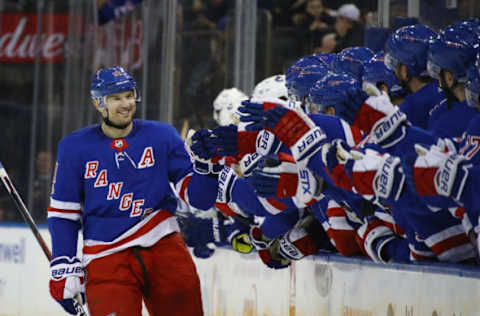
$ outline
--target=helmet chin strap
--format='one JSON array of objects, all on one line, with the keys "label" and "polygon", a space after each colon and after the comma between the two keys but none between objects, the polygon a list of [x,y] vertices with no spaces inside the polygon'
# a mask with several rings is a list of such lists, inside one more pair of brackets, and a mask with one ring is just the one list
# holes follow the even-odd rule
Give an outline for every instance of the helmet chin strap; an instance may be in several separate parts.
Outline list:
[{"label": "helmet chin strap", "polygon": [[103,117],[103,122],[104,120],[105,124],[111,127],[122,130],[126,128],[131,124],[129,123],[121,125],[116,124],[110,121],[109,118],[109,113],[108,108],[105,107],[106,113],[107,113],[106,117]]}]

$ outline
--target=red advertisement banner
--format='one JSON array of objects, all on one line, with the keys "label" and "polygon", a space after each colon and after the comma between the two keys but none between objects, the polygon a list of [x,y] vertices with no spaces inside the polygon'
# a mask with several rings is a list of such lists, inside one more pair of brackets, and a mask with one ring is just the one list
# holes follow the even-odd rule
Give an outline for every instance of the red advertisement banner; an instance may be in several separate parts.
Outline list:
[{"label": "red advertisement banner", "polygon": [[0,15],[1,26],[0,33],[0,62],[9,63],[29,63],[34,62],[38,53],[41,62],[62,62],[64,54],[64,46],[68,31],[68,14],[46,14],[42,15],[41,35],[37,35],[37,21],[39,15],[32,13],[6,13]]}]

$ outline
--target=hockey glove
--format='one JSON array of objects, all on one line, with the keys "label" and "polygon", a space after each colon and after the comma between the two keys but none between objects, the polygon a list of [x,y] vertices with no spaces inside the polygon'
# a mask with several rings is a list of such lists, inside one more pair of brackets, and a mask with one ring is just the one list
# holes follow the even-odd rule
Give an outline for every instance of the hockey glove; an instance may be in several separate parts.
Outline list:
[{"label": "hockey glove", "polygon": [[306,168],[299,168],[288,154],[278,156],[267,156],[260,162],[258,168],[253,171],[250,182],[259,196],[264,197],[290,198],[295,197],[301,202],[306,204],[319,197],[320,193],[320,183],[311,171]]},{"label": "hockey glove", "polygon": [[250,240],[255,247],[262,262],[270,268],[275,269],[280,269],[287,268],[291,264],[290,260],[280,255],[279,250],[279,244],[278,239],[271,239],[265,236],[262,232],[259,226],[251,226],[249,234]]},{"label": "hockey glove", "polygon": [[246,127],[245,127],[247,131],[258,131],[264,129],[265,119],[265,111],[276,106],[278,103],[268,102],[252,102],[249,100],[241,101],[241,105],[238,109],[238,113],[240,117],[241,122],[247,123]]},{"label": "hockey glove", "polygon": [[281,106],[277,106],[265,112],[266,121],[265,128],[275,134],[279,140],[289,147],[296,162],[299,163],[308,163],[308,158],[315,154],[321,147],[326,137],[325,133],[305,114],[301,111],[288,110],[287,108]]},{"label": "hockey glove", "polygon": [[329,103],[328,100],[325,100],[325,104],[333,104],[336,112],[336,115],[348,122],[350,125],[354,122],[355,116],[359,111],[362,105],[369,96],[361,89],[356,89],[352,88],[345,92],[348,97],[345,102],[339,103],[335,100]]},{"label": "hockey glove", "polygon": [[380,119],[374,124],[370,133],[370,142],[377,144],[383,148],[388,148],[393,146],[399,142],[405,137],[406,133],[407,127],[410,123],[408,122],[405,114],[399,110],[397,110]]},{"label": "hockey glove", "polygon": [[84,272],[82,264],[79,258],[75,257],[71,258],[65,256],[61,256],[52,260],[50,264],[50,276],[49,287],[51,296],[62,306],[64,310],[70,314],[76,315],[77,313],[74,303],[74,297],[81,297],[82,301],[78,303],[82,304],[85,300]]},{"label": "hockey glove", "polygon": [[281,144],[275,136],[275,135],[267,131],[263,130],[258,133],[256,144],[256,152],[249,154],[244,155],[239,162],[239,170],[237,170],[241,176],[248,177],[257,166],[264,156],[271,154],[276,154],[280,148]]},{"label": "hockey glove", "polygon": [[193,213],[185,213],[177,212],[177,221],[180,227],[181,234],[187,246],[192,247],[194,251],[194,255],[199,258],[208,258],[214,253],[214,249],[210,247],[209,243],[217,242],[214,237],[217,235],[220,242],[220,227],[218,219],[213,217],[199,216]]},{"label": "hockey glove", "polygon": [[322,147],[322,161],[326,170],[326,172],[335,184],[339,187],[343,189],[351,191],[353,186],[349,175],[346,174],[344,167],[344,165],[350,156],[350,152],[351,148],[341,139],[336,139],[329,143],[325,143]]},{"label": "hockey glove", "polygon": [[390,260],[382,252],[382,250],[388,243],[396,238],[395,233],[379,219],[374,216],[370,216],[365,219],[365,223],[359,227],[357,231],[356,240],[359,245],[364,251],[367,256],[371,258],[374,262],[379,263],[386,263]]},{"label": "hockey glove", "polygon": [[453,198],[454,200],[459,201],[462,195],[464,186],[467,178],[469,174],[469,170],[472,166],[465,157],[454,153],[446,153],[436,146],[432,146],[429,150],[419,145],[415,145],[415,149],[419,155],[414,164],[413,173],[413,180],[417,193],[422,196],[440,196]]},{"label": "hockey glove", "polygon": [[357,191],[362,194],[369,194],[373,188],[373,193],[377,199],[379,199],[381,203],[385,201],[389,204],[391,204],[399,199],[405,184],[405,176],[402,168],[400,158],[386,154],[381,155],[374,151],[366,150],[359,160],[355,160],[351,168],[353,183]]},{"label": "hockey glove", "polygon": [[281,144],[277,137],[272,133],[268,131],[264,130],[263,130],[258,133],[258,135],[256,139],[256,152],[264,156],[271,154],[277,154],[281,146]]},{"label": "hockey glove", "polygon": [[391,102],[387,94],[383,93],[379,96],[372,96],[365,99],[360,105],[361,105],[358,111],[354,112],[354,119],[348,122],[357,127],[366,133],[370,133],[374,125],[381,119],[397,111],[397,109]]},{"label": "hockey glove", "polygon": [[212,130],[212,134],[215,138],[214,143],[216,147],[216,154],[222,156],[242,156],[248,153],[252,153],[256,152],[256,144],[257,136],[258,132],[247,131],[239,130],[237,126],[233,125],[226,126],[219,126]]},{"label": "hockey glove", "polygon": [[215,206],[226,216],[233,216],[240,215],[245,217],[249,217],[232,201],[232,192],[235,182],[238,178],[234,170],[228,167],[224,167],[218,177],[218,186],[217,197],[215,202]]},{"label": "hockey glove", "polygon": [[218,148],[216,137],[214,137],[210,131],[203,129],[199,130],[196,132],[192,129],[188,131],[185,143],[185,147],[189,155],[193,165],[193,168],[197,173],[205,175],[214,175],[219,173],[224,168],[219,162],[220,158],[217,154]]},{"label": "hockey glove", "polygon": [[[362,195],[368,200],[381,203],[386,202],[390,204],[397,200],[400,196],[404,187],[405,179],[400,159],[388,154],[380,154],[372,149],[367,149],[363,152],[355,150],[351,150],[347,159],[344,165],[344,172],[350,177],[354,192]],[[340,186],[346,183],[335,183]],[[338,179],[332,178],[335,181],[341,181]]]},{"label": "hockey glove", "polygon": [[304,218],[298,221],[292,229],[282,236],[279,240],[279,252],[282,256],[291,260],[299,260],[306,256],[316,253],[319,249],[319,245],[308,231],[310,225],[312,221],[316,221],[313,215],[309,215]]}]

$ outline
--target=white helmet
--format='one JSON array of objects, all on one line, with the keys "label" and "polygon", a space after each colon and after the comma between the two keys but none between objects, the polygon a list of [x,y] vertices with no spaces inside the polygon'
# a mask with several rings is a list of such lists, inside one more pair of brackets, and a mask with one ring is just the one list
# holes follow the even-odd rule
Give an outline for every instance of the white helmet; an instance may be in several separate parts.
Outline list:
[{"label": "white helmet", "polygon": [[253,90],[252,95],[252,101],[256,101],[273,100],[279,99],[284,101],[288,101],[288,92],[286,86],[286,82],[285,75],[274,75],[263,80],[256,85]]},{"label": "white helmet", "polygon": [[213,103],[214,110],[213,117],[217,124],[221,126],[225,126],[234,123],[232,116],[240,105],[242,101],[248,99],[248,96],[237,88],[232,88],[228,89],[225,89],[219,93]]}]

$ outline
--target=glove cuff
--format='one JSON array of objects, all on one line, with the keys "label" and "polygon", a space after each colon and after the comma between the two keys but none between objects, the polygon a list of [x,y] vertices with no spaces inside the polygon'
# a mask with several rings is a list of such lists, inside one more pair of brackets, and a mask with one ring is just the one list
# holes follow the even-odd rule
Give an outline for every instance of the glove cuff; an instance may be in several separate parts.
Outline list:
[{"label": "glove cuff", "polygon": [[281,144],[275,136],[274,134],[268,131],[264,130],[263,130],[258,133],[256,140],[256,152],[263,156],[265,156],[271,154],[276,154],[280,148]]},{"label": "glove cuff", "polygon": [[283,236],[279,241],[279,251],[282,256],[290,260],[299,260],[306,256],[316,253],[319,248],[318,244],[309,231],[323,228],[313,226],[317,222],[312,215],[308,215],[297,222],[294,227]]},{"label": "glove cuff", "polygon": [[372,228],[367,226],[368,232],[366,232],[366,236],[363,238],[364,248],[370,258],[375,262],[379,263],[384,262],[379,256],[381,248],[389,241],[394,238],[393,232],[387,227],[380,224],[373,223],[374,227]]},{"label": "glove cuff", "polygon": [[436,173],[434,182],[435,188],[439,195],[450,197],[458,201],[459,201],[464,189],[466,181],[468,177],[469,173],[469,168],[472,167],[472,164],[463,164],[461,163],[467,159],[463,158],[465,157],[455,154],[447,156],[446,160],[444,161]]},{"label": "glove cuff", "polygon": [[204,160],[194,159],[193,162],[193,168],[196,173],[204,175],[216,175],[220,173],[224,166],[216,163],[213,163],[209,160]]},{"label": "glove cuff", "polygon": [[234,216],[238,214],[228,205],[232,200],[232,191],[237,177],[235,173],[232,169],[228,167],[224,167],[218,176],[218,182],[217,197],[215,202],[215,206],[223,213],[228,216]]},{"label": "glove cuff", "polygon": [[314,173],[313,173],[307,168],[302,168],[298,170],[298,183],[295,198],[301,203],[307,205],[313,201],[320,199],[322,195],[322,188],[323,181],[320,177],[316,177]]},{"label": "glove cuff", "polygon": [[382,93],[381,95],[377,96],[371,96],[367,98],[366,92],[365,97],[360,107],[355,115],[352,125],[356,126],[361,130],[366,133],[370,133],[374,125],[380,120],[396,109],[392,104],[387,94]]},{"label": "glove cuff", "polygon": [[256,167],[257,166],[259,161],[262,159],[262,155],[256,152],[251,154],[245,154],[247,155],[243,156],[239,163],[239,167],[241,175],[246,176],[250,176],[252,172]]},{"label": "glove cuff", "polygon": [[376,197],[381,199],[397,201],[402,191],[403,186],[405,182],[405,176],[401,170],[400,166],[401,162],[399,158],[391,156],[386,153],[387,157],[383,161],[379,167],[377,171],[373,180],[373,184],[374,190]]},{"label": "glove cuff", "polygon": [[298,164],[304,161],[305,165],[309,158],[314,155],[317,151],[321,149],[321,146],[326,138],[325,134],[320,127],[314,127],[307,132],[303,135],[290,147],[292,154]]},{"label": "glove cuff", "polygon": [[84,277],[84,271],[83,266],[80,259],[76,257],[71,258],[66,256],[61,256],[52,260],[50,264],[50,279],[54,281],[59,281],[68,277]]},{"label": "glove cuff", "polygon": [[382,118],[377,121],[372,128],[370,135],[371,141],[379,145],[383,148],[388,148],[393,146],[399,142],[405,137],[406,133],[406,126],[407,118],[405,114],[399,110],[397,110],[389,115]]}]

